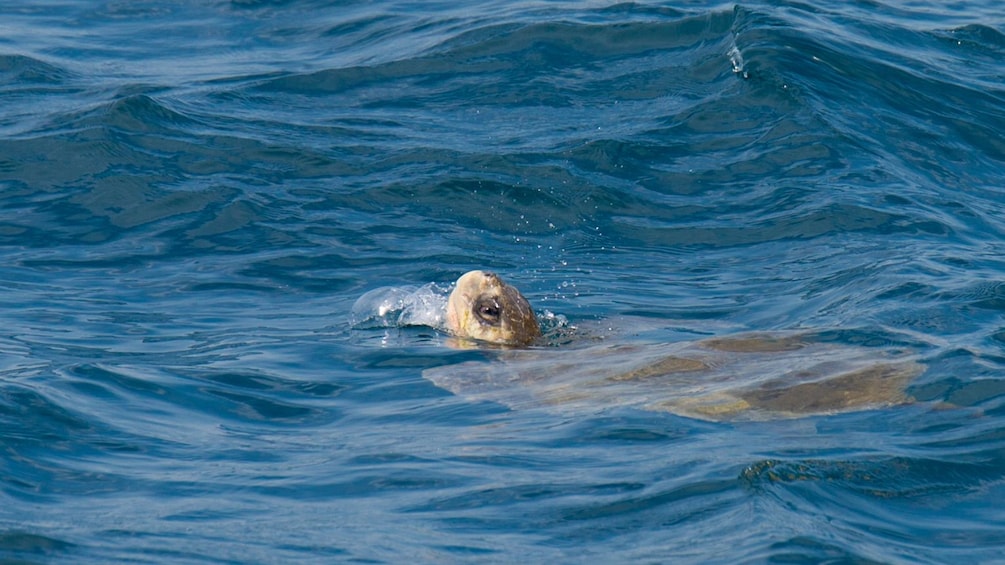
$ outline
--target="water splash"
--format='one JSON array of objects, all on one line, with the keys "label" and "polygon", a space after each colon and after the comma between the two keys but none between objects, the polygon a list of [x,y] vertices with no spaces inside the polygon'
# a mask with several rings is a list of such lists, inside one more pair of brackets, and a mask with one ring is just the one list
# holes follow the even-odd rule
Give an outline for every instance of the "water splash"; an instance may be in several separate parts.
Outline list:
[{"label": "water splash", "polygon": [[740,74],[745,79],[749,78],[749,74],[744,67],[744,60],[737,46],[734,44],[729,51],[728,54],[732,67],[732,69],[735,74]]},{"label": "water splash", "polygon": [[353,328],[359,329],[416,326],[425,326],[445,330],[445,314],[450,288],[430,283],[419,287],[412,286],[382,287],[369,291],[358,298],[352,308],[350,320]]}]

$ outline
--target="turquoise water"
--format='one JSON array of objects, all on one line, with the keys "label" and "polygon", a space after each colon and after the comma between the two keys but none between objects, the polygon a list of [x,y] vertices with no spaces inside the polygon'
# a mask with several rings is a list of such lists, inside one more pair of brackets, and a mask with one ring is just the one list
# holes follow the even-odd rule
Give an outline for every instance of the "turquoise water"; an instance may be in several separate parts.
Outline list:
[{"label": "turquoise water", "polygon": [[[1005,19],[998,2],[753,2],[744,4],[572,2],[318,2],[314,1],[100,2],[9,2],[0,7],[0,416],[0,560],[18,562],[135,563],[485,562],[1005,563]],[[541,315],[597,339],[671,341],[757,330],[820,330],[840,343],[909,345],[928,369],[908,387],[917,403],[782,421],[713,423],[601,402],[575,415],[475,400],[436,387],[422,372],[483,359],[492,352],[454,349],[427,316],[362,323],[352,313],[358,297],[382,287],[442,289],[474,267],[495,270],[521,289]]]}]

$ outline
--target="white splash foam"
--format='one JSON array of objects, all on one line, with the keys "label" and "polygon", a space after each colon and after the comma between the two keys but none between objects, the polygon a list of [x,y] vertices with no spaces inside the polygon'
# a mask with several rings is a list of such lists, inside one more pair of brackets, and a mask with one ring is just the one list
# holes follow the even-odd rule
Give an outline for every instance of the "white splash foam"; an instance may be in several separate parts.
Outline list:
[{"label": "white splash foam", "polygon": [[744,68],[744,60],[737,46],[734,44],[729,51],[728,54],[732,67],[733,72],[741,75],[744,79],[749,78],[747,72]]}]

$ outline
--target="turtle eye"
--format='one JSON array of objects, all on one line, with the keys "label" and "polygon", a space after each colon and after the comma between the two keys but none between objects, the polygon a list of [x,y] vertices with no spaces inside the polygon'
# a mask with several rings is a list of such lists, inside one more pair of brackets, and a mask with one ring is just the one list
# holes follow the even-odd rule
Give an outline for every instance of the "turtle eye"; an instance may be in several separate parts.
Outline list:
[{"label": "turtle eye", "polygon": [[481,322],[491,325],[498,325],[500,321],[500,307],[496,299],[492,298],[486,298],[478,301],[475,305],[474,311]]}]

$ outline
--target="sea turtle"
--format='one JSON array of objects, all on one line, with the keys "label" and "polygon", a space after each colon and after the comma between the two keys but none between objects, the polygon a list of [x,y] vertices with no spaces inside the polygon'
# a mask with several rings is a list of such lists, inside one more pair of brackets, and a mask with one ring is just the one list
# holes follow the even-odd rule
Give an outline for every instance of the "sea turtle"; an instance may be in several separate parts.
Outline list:
[{"label": "sea turtle", "polygon": [[820,332],[761,332],[675,343],[597,343],[571,348],[541,347],[520,349],[535,343],[542,336],[538,321],[526,298],[495,274],[483,271],[470,271],[459,278],[448,300],[446,325],[455,337],[507,348],[493,353],[489,362],[472,361],[425,370],[423,375],[436,385],[466,397],[499,402],[512,407],[544,405],[560,409],[630,405],[708,420],[762,419],[785,418],[868,409],[910,401],[904,387],[925,368],[903,348],[853,346],[828,342]]},{"label": "sea turtle", "polygon": [[517,289],[507,284],[497,274],[476,270],[462,275],[457,281],[448,299],[446,321],[448,328],[456,336],[499,345],[516,346],[529,345],[541,336],[540,327],[530,304]]}]

